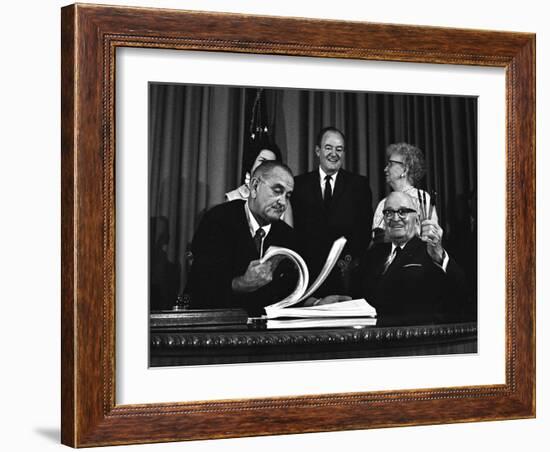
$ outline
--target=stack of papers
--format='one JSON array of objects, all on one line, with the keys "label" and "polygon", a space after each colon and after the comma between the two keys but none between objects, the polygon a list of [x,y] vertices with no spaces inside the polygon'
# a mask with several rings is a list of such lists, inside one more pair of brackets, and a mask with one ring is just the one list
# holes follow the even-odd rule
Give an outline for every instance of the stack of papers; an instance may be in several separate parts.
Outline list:
[{"label": "stack of papers", "polygon": [[330,318],[371,317],[372,318],[376,317],[376,312],[375,308],[368,304],[365,299],[358,299],[335,303],[316,306],[293,308],[278,308],[269,306],[265,308],[266,312],[266,318],[269,319],[289,317],[294,318],[321,318],[319,317]]}]

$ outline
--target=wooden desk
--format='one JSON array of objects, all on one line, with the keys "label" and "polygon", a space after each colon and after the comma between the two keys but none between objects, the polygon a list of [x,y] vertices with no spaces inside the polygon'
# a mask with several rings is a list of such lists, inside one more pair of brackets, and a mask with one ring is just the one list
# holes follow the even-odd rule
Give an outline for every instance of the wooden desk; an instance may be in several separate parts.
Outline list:
[{"label": "wooden desk", "polygon": [[150,340],[150,363],[151,367],[164,366],[197,365],[211,364],[352,358],[472,353],[477,353],[477,323],[473,322],[435,325],[417,323],[405,325],[397,319],[391,321],[379,322],[380,326],[301,329],[288,329],[268,330],[262,324],[234,326],[174,327],[151,327]]}]

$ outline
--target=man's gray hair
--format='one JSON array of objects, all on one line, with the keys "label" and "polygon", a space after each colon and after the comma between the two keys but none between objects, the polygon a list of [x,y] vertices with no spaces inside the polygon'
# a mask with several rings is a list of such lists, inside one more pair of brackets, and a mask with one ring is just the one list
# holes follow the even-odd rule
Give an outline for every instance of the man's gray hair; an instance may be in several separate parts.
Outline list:
[{"label": "man's gray hair", "polygon": [[407,193],[398,191],[393,191],[387,196],[384,204],[384,208],[385,208],[390,198],[398,196],[402,197],[408,201],[406,202],[410,205],[407,207],[414,209],[418,215],[417,207],[418,209],[417,204],[413,197]]},{"label": "man's gray hair", "polygon": [[321,145],[322,140],[325,134],[330,132],[339,134],[342,138],[344,142],[346,141],[344,133],[339,129],[333,126],[323,127],[317,134],[316,139],[316,146],[320,147]]},{"label": "man's gray hair", "polygon": [[263,161],[254,171],[251,178],[257,178],[261,179],[266,177],[276,168],[281,168],[287,172],[291,177],[294,177],[291,169],[285,164],[281,162],[275,161]]}]

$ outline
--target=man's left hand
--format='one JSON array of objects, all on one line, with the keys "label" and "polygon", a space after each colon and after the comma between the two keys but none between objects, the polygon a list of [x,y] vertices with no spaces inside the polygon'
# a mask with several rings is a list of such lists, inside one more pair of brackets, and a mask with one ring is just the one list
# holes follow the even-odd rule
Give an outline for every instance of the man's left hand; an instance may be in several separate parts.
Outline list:
[{"label": "man's left hand", "polygon": [[311,297],[304,302],[304,306],[317,306],[326,304],[330,304],[339,302],[348,301],[352,299],[350,296],[340,295],[331,295],[318,299]]},{"label": "man's left hand", "polygon": [[442,245],[443,230],[434,220],[424,219],[421,224],[421,234],[420,239],[427,243],[427,251],[431,258],[437,263],[441,265],[443,263],[444,253]]}]

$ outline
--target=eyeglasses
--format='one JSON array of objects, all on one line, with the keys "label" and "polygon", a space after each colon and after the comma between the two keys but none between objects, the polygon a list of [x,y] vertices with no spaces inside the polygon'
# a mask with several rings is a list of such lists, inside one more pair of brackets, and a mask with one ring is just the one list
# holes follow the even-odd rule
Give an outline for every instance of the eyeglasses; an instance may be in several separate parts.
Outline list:
[{"label": "eyeglasses", "polygon": [[414,213],[417,211],[416,210],[408,208],[401,208],[397,210],[389,209],[384,209],[382,212],[385,218],[389,219],[393,218],[395,214],[397,214],[399,218],[403,219],[410,213]]},{"label": "eyeglasses", "polygon": [[396,161],[396,160],[389,159],[388,161],[387,159],[387,166],[391,166],[393,164],[399,164],[404,166],[404,162],[400,161]]}]

